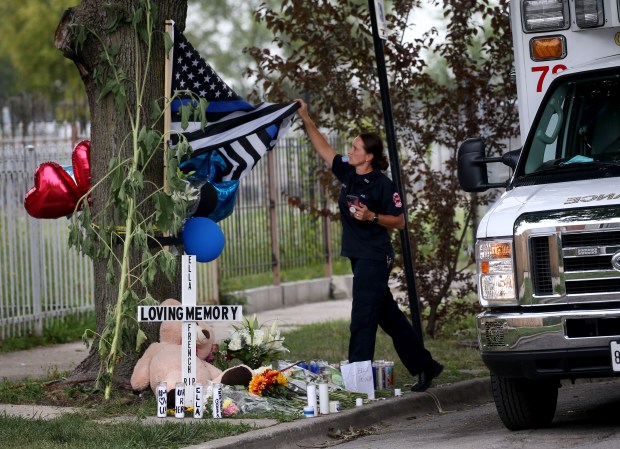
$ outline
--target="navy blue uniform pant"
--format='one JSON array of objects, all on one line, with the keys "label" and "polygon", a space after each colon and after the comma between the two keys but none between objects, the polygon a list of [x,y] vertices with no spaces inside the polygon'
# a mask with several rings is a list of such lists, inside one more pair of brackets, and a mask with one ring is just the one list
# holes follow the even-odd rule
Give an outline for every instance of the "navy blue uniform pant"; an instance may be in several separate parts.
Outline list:
[{"label": "navy blue uniform pant", "polygon": [[353,274],[353,297],[350,330],[349,355],[349,362],[374,360],[374,356],[377,327],[379,326],[391,337],[398,356],[411,374],[415,376],[430,366],[432,359],[430,352],[424,348],[422,339],[414,330],[406,315],[400,310],[389,289],[388,282],[392,264],[389,260],[385,261],[351,258],[351,262]]}]

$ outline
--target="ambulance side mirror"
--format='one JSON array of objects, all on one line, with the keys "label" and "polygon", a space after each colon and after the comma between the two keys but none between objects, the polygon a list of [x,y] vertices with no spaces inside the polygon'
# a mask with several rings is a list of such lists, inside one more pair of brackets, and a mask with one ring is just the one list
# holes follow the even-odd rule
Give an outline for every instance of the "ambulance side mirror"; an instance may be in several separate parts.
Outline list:
[{"label": "ambulance side mirror", "polygon": [[511,151],[500,157],[485,157],[485,145],[483,140],[479,138],[472,138],[463,142],[459,148],[458,153],[457,169],[459,182],[463,190],[470,192],[480,192],[497,187],[506,187],[508,181],[501,183],[489,183],[488,180],[487,164],[493,162],[501,162],[514,169],[518,161],[520,150]]},{"label": "ambulance side mirror", "polygon": [[502,163],[507,166],[514,170],[516,169],[517,165],[521,152],[521,148],[518,148],[520,149],[510,151],[506,153],[501,156],[502,160]]}]

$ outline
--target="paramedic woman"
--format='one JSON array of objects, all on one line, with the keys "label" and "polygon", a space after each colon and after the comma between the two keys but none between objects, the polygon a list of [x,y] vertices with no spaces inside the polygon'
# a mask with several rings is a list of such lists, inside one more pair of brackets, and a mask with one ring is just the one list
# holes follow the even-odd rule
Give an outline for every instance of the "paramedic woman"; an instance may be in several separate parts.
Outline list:
[{"label": "paramedic woman", "polygon": [[331,169],[342,185],[338,203],[342,227],[342,255],[350,259],[353,275],[353,294],[348,358],[350,362],[373,360],[378,325],[390,336],[401,361],[413,376],[418,376],[418,380],[412,387],[412,391],[425,391],[442,371],[444,367],[433,359],[429,351],[425,349],[423,342],[393,298],[388,285],[389,275],[392,268],[394,255],[388,230],[404,228],[404,213],[401,199],[392,182],[383,172],[388,166],[381,138],[374,133],[362,133],[354,139],[348,152],[348,160],[337,154],[317,128],[309,115],[307,105],[303,100],[297,99],[300,104],[299,114],[314,148]]}]

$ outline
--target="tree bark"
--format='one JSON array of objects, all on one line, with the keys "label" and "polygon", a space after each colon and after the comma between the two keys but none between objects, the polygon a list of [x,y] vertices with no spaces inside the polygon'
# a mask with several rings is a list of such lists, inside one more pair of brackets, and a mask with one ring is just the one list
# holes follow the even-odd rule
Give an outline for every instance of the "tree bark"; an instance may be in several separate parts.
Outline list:
[{"label": "tree bark", "polygon": [[[136,0],[113,0],[106,3],[111,6],[104,8],[104,3],[97,0],[83,0],[80,5],[67,10],[63,15],[56,31],[55,44],[65,57],[73,61],[84,83],[90,109],[91,125],[91,173],[93,186],[108,173],[108,163],[111,158],[120,154],[126,157],[132,156],[131,139],[127,139],[131,129],[128,117],[119,114],[111,94],[99,100],[101,88],[95,81],[96,70],[101,70],[100,60],[101,44],[90,32],[83,46],[78,46],[77,35],[73,24],[85,27],[98,35],[106,46],[114,45],[120,49],[116,64],[125,72],[128,81],[124,84],[128,105],[135,105],[136,95],[134,80],[138,74],[137,67],[146,70],[146,46],[140,40],[140,52],[136,51],[135,31],[125,20],[112,32],[109,28],[116,16],[131,15],[140,2]],[[151,100],[157,100],[161,106],[164,95],[164,78],[165,56],[163,36],[167,19],[173,19],[179,29],[184,30],[187,11],[187,0],[170,0],[162,1],[150,0],[157,9],[149,74],[145,93],[143,122],[149,124]],[[94,297],[96,317],[96,331],[99,336],[104,329],[107,309],[116,303],[119,287],[106,282],[106,260],[94,260]],[[90,375],[94,380],[102,367],[98,351],[98,338],[96,338],[87,358],[74,370],[73,376],[83,378]],[[169,297],[180,298],[180,282],[169,283],[163,275],[158,277],[150,290],[154,297],[160,301]],[[115,383],[121,384],[131,376],[138,354],[125,354],[115,369]],[[145,180],[157,186],[163,186],[163,146],[159,155],[144,174]],[[102,211],[108,199],[109,184],[105,182],[91,193],[91,208],[93,217]],[[117,225],[122,226],[114,216],[96,218],[96,224],[103,226]],[[157,341],[158,326],[153,325],[145,329],[150,342]],[[159,122],[159,130],[163,131],[163,122]],[[117,252],[122,249],[118,244]]]}]

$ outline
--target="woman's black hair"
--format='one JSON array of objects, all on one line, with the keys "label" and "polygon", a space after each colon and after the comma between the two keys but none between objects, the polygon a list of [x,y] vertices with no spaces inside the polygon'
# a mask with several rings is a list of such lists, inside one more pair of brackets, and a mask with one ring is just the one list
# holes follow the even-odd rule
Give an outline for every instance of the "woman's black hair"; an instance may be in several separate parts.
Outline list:
[{"label": "woman's black hair", "polygon": [[362,140],[366,152],[373,155],[371,163],[373,168],[378,168],[383,171],[387,170],[389,163],[387,158],[383,150],[383,143],[381,137],[375,133],[366,132],[358,134]]}]

